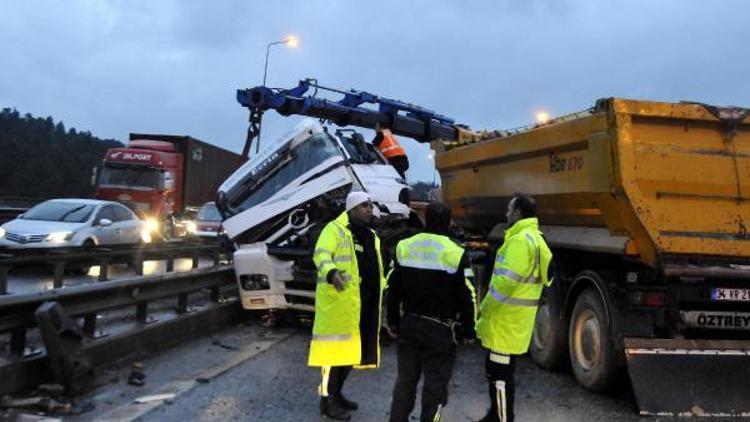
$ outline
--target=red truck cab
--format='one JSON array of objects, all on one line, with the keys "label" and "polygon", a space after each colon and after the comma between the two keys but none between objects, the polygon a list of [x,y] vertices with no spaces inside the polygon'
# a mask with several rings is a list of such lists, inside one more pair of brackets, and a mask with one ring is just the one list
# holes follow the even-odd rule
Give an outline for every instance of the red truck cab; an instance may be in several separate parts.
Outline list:
[{"label": "red truck cab", "polygon": [[153,140],[133,140],[125,148],[114,148],[107,151],[99,176],[96,194],[97,198],[111,200],[129,204],[144,218],[152,218],[162,221],[169,215],[183,209],[181,190],[181,184],[176,182],[182,180],[182,170],[183,156],[176,149],[173,143]]}]

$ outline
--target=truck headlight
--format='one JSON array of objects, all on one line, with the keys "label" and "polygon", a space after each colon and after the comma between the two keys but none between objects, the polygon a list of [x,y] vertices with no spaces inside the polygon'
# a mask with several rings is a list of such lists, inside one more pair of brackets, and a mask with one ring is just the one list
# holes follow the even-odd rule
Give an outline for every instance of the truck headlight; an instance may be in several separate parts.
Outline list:
[{"label": "truck headlight", "polygon": [[52,232],[54,233],[50,233],[46,238],[46,241],[55,243],[59,243],[70,240],[73,236],[73,232]]},{"label": "truck headlight", "polygon": [[193,234],[197,232],[197,226],[195,222],[193,221],[187,221],[186,220],[185,225],[187,232]]},{"label": "truck headlight", "polygon": [[240,276],[240,281],[241,287],[245,290],[258,290],[269,289],[270,287],[269,281],[267,276],[263,274],[246,274]]},{"label": "truck headlight", "polygon": [[4,228],[0,227],[0,239],[4,237],[6,232]]},{"label": "truck headlight", "polygon": [[159,223],[156,219],[150,218],[149,218],[144,221],[144,229],[150,232],[158,232],[159,228]]}]

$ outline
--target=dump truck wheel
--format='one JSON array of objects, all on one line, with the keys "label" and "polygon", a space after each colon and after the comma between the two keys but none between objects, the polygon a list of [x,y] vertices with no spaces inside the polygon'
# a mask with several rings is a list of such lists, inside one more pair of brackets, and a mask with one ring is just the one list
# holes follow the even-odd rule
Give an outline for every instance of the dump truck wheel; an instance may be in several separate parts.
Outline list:
[{"label": "dump truck wheel", "polygon": [[566,341],[566,332],[564,324],[561,318],[560,306],[556,291],[553,287],[545,289],[540,300],[530,347],[530,353],[533,360],[537,365],[546,369],[559,369],[565,363],[567,346]]},{"label": "dump truck wheel", "polygon": [[572,313],[569,328],[569,351],[572,369],[578,382],[586,388],[598,392],[603,392],[612,388],[615,384],[617,372],[616,357],[616,351],[610,339],[609,330],[602,300],[594,288],[588,288],[579,296]]}]

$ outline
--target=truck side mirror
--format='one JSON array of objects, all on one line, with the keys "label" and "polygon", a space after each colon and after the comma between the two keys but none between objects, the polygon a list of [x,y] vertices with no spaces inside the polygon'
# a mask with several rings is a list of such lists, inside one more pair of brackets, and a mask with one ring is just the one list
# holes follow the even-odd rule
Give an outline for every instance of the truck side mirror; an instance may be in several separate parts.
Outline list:
[{"label": "truck side mirror", "polygon": [[112,222],[110,219],[102,218],[104,219],[100,219],[98,224],[102,227],[106,227],[111,226]]},{"label": "truck side mirror", "polygon": [[90,179],[91,186],[96,186],[98,177],[98,171],[99,167],[98,166],[94,166],[92,169],[91,174],[91,181]]}]

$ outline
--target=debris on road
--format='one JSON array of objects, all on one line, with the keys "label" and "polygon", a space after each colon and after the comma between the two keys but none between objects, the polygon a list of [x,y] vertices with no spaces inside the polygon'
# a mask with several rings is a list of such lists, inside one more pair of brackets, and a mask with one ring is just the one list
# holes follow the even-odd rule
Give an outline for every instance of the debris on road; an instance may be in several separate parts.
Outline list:
[{"label": "debris on road", "polygon": [[146,377],[142,363],[138,362],[134,362],[131,368],[131,371],[128,378],[128,385],[141,386],[145,385],[145,377]]},{"label": "debris on road", "polygon": [[134,402],[139,404],[143,404],[155,401],[168,401],[174,399],[176,395],[173,393],[167,393],[163,394],[158,394],[139,397],[134,400]]}]

